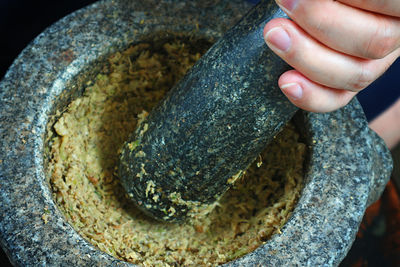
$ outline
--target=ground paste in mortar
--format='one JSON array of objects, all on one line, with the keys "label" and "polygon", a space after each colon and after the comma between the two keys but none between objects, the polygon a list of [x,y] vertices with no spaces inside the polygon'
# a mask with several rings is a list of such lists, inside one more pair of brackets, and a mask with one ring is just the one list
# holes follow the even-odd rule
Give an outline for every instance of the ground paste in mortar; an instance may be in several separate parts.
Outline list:
[{"label": "ground paste in mortar", "polygon": [[157,49],[148,44],[137,44],[120,53],[110,56],[102,73],[93,81],[88,83],[83,96],[73,101],[54,124],[55,136],[51,139],[50,160],[48,171],[51,185],[56,202],[68,221],[79,234],[101,250],[122,260],[145,266],[214,266],[234,259],[252,251],[269,239],[271,235],[280,233],[280,229],[287,220],[297,201],[302,187],[303,167],[307,147],[299,141],[299,135],[291,123],[275,139],[243,175],[235,181],[234,187],[223,196],[214,210],[200,221],[183,224],[165,223],[153,220],[145,215],[132,204],[119,182],[116,169],[119,150],[130,133],[134,131],[138,123],[176,82],[199,59],[201,52],[194,41],[173,40],[165,43]]}]

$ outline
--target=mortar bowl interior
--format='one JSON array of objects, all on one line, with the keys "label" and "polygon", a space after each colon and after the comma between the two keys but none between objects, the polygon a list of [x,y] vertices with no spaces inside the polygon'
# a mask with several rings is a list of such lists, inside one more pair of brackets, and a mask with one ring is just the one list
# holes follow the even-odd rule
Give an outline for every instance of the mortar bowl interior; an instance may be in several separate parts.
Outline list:
[{"label": "mortar bowl interior", "polygon": [[[1,199],[0,212],[5,215],[0,220],[1,245],[14,265],[58,265],[131,266],[126,262],[121,261],[97,249],[80,236],[67,222],[54,202],[48,180],[45,174],[51,128],[58,116],[57,111],[63,111],[71,101],[81,95],[86,83],[98,74],[110,54],[125,49],[128,45],[146,40],[164,40],[174,35],[193,36],[197,39],[215,41],[251,7],[243,1],[220,1],[211,4],[203,1],[138,1],[108,0],[98,2],[66,17],[52,26],[34,40],[18,57],[0,84],[1,118],[2,147],[0,169],[0,193]],[[351,247],[366,207],[379,198],[389,177],[391,169],[390,153],[381,140],[370,130],[357,100],[353,100],[349,105],[337,111],[326,114],[297,112],[294,121],[310,151],[307,162],[304,188],[298,203],[290,218],[278,234],[251,253],[226,264],[226,266],[243,266],[262,265],[275,266],[298,265],[305,266],[338,265]],[[42,217],[45,212],[50,214],[50,220],[45,224]]]}]

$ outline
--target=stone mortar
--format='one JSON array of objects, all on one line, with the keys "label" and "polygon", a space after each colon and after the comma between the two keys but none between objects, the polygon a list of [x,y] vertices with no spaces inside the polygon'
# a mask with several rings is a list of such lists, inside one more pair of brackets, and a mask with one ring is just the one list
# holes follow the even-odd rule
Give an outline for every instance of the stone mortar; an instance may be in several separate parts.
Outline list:
[{"label": "stone mortar", "polygon": [[[81,237],[66,221],[56,206],[45,173],[46,126],[52,119],[57,109],[61,109],[82,93],[83,85],[96,75],[108,55],[142,39],[161,38],[161,32],[184,33],[216,40],[251,7],[242,0],[200,1],[104,0],[71,14],[45,30],[19,55],[0,84],[0,214],[0,237],[1,245],[14,265],[29,266],[132,266],[97,249]],[[227,266],[337,266],[345,256],[353,242],[366,207],[378,199],[389,178],[392,164],[390,155],[382,140],[369,129],[361,108],[357,101],[353,100],[349,105],[335,112],[324,114],[300,112],[296,115],[296,122],[311,150],[306,169],[305,186],[298,204],[289,220],[277,235],[251,253],[225,265]],[[42,217],[47,209],[50,213],[49,221],[45,224]]]}]

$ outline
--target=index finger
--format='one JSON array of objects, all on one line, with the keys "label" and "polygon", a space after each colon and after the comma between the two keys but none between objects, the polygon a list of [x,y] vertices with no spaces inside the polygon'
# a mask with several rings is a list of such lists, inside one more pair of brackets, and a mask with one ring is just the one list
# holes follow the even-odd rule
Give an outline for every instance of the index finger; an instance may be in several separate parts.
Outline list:
[{"label": "index finger", "polygon": [[340,2],[357,8],[366,10],[371,11],[377,13],[393,16],[398,17],[400,17],[400,4],[398,0],[337,0]]},{"label": "index finger", "polygon": [[[379,14],[369,11],[356,8],[342,3],[338,1],[326,0],[275,0],[278,4],[288,15],[292,19],[303,29],[314,38],[332,49],[354,56],[369,59],[375,59],[382,58],[394,51],[400,46],[400,18]],[[374,1],[372,0],[366,0],[363,2]]]}]

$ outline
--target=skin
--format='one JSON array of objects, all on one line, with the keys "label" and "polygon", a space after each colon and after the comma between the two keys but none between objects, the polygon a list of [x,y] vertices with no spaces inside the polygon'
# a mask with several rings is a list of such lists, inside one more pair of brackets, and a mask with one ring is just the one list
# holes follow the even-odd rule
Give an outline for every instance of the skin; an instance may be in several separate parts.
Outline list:
[{"label": "skin", "polygon": [[377,118],[370,122],[369,126],[384,140],[389,149],[395,148],[396,145],[400,143],[400,98],[395,103],[379,116]]},{"label": "skin", "polygon": [[282,74],[278,82],[279,87],[292,103],[302,109],[314,112],[327,112],[335,110],[347,104],[357,93],[365,88],[386,71],[389,67],[400,55],[400,5],[398,0],[276,0],[277,4],[286,12],[291,19],[274,19],[267,23],[264,29],[264,36],[268,47],[295,69]]},{"label": "skin", "polygon": [[[329,112],[340,108],[347,104],[357,93],[365,88],[383,74],[400,55],[400,0],[274,0],[291,19],[274,19],[267,23],[264,29],[264,37],[267,44],[274,52],[295,69],[283,73],[278,82],[280,88],[292,103],[302,109],[314,112]],[[400,99],[393,106],[370,123],[370,127],[378,133],[385,141],[390,149],[400,142]]]}]

